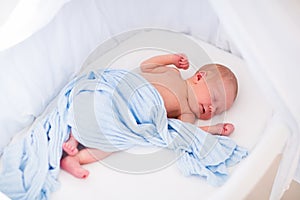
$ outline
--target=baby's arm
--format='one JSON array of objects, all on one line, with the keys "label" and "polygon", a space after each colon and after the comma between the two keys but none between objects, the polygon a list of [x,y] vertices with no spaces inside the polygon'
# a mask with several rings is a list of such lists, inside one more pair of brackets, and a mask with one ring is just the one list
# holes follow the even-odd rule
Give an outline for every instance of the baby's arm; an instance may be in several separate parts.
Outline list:
[{"label": "baby's arm", "polygon": [[172,64],[176,66],[177,68],[182,69],[188,69],[189,65],[189,63],[187,57],[183,54],[168,54],[164,55],[161,55],[152,57],[146,60],[141,63],[141,71],[144,72],[163,72],[167,70],[168,69],[164,67],[167,65],[171,65]]},{"label": "baby's arm", "polygon": [[218,124],[210,126],[204,126],[198,127],[205,131],[214,135],[216,135],[229,136],[234,130],[234,125],[229,123],[218,123]]},{"label": "baby's arm", "polygon": [[[217,123],[219,124],[208,126],[199,126],[199,128],[205,131],[214,135],[216,135],[229,136],[234,130],[234,125],[230,123]],[[184,122],[195,123],[195,121],[196,119],[194,114],[190,113],[184,113],[179,116],[178,119]]]}]

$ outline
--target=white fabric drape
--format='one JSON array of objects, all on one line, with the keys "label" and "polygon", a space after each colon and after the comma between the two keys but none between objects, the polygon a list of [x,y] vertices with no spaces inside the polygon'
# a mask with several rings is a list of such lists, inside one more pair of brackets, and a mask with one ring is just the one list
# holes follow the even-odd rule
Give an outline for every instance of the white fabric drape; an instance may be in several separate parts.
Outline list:
[{"label": "white fabric drape", "polygon": [[9,16],[5,23],[0,27],[0,51],[10,47],[17,44],[25,39],[40,29],[48,23],[52,19],[62,6],[70,0],[57,0],[53,1],[41,0],[20,0],[13,11]]},{"label": "white fabric drape", "polygon": [[296,87],[300,84],[299,74],[300,70],[298,66],[300,62],[299,51],[300,53],[300,41],[299,37],[300,33],[300,14],[298,11],[300,7],[300,2],[292,1],[266,0],[262,1],[256,0],[243,1],[231,0],[232,1],[214,0],[212,4],[227,32],[238,48],[241,54],[248,64],[252,73],[261,86],[267,97],[276,109],[277,114],[281,119],[290,128],[291,132],[288,142],[285,148],[281,163],[274,183],[270,199],[276,199],[280,197],[288,186],[295,173],[299,157],[300,137],[299,127],[300,121],[300,114],[299,93],[295,91]]},{"label": "white fabric drape", "polygon": [[[149,27],[164,28],[182,32],[196,36],[225,50],[230,51],[238,55],[240,54],[229,40],[217,16],[208,2],[204,0],[200,1],[196,0],[192,0],[187,3],[183,0],[171,1],[166,1],[154,0],[150,3],[145,3],[145,1],[131,0],[122,1],[116,0],[95,0],[94,3],[99,11],[102,15],[100,21],[109,22],[109,32],[114,35],[126,31],[130,31],[133,29]],[[50,22],[61,8],[71,0],[54,0],[50,1],[44,0],[20,0],[8,19],[0,28],[0,51],[4,50],[17,44],[39,30]],[[82,3],[89,4],[89,2],[80,2]],[[161,20],[163,18],[166,20]]]}]

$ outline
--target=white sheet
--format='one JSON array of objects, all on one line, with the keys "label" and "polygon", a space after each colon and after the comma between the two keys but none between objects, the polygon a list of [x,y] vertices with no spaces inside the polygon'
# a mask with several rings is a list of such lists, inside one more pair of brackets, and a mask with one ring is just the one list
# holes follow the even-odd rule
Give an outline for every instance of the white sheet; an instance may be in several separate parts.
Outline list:
[{"label": "white sheet", "polygon": [[[272,114],[272,109],[268,103],[264,98],[254,98],[261,95],[260,91],[253,80],[249,75],[246,69],[246,64],[240,59],[203,42],[196,41],[204,50],[196,57],[197,53],[193,52],[194,49],[190,49],[190,44],[194,42],[187,37],[169,32],[160,35],[160,41],[153,42],[154,36],[157,40],[157,31],[152,31],[146,32],[142,31],[126,40],[101,56],[99,54],[109,46],[114,46],[115,39],[107,42],[96,50],[90,57],[86,64],[88,64],[87,68],[107,67],[132,69],[138,66],[141,61],[148,57],[168,51],[174,51],[173,47],[180,49],[190,57],[192,64],[197,63],[200,65],[211,61],[225,64],[230,67],[237,75],[240,87],[238,97],[233,107],[224,115],[205,123],[214,123],[224,121],[232,122],[236,125],[236,129],[232,137],[238,144],[248,148],[252,151],[263,136],[261,135],[268,121]],[[174,163],[164,166],[160,169],[153,170],[151,173],[139,174],[140,175],[121,172],[107,164],[112,163],[124,159],[125,152],[113,155],[105,160],[101,163],[95,163],[84,166],[91,172],[87,180],[80,180],[75,178],[63,171],[60,173],[61,188],[52,195],[52,199],[80,199],[85,198],[124,199],[207,199],[212,197],[221,188],[215,188],[210,186],[202,180],[196,177],[185,177],[181,175]],[[149,149],[141,148],[137,148],[129,151],[129,153],[140,154],[147,154],[159,150],[154,148]],[[166,47],[167,38],[171,41],[176,38],[180,38],[182,46],[172,45],[168,48],[161,49],[162,46]],[[284,138],[282,134],[276,142],[279,146],[277,150],[274,149],[277,155],[281,150],[282,144],[284,144]],[[245,197],[246,192],[238,193],[239,187],[232,189],[239,196]],[[241,162],[233,171],[233,176],[237,169],[246,167]],[[229,179],[226,185],[236,185],[239,181],[232,181]],[[144,37],[148,39],[151,48],[137,48],[140,47],[147,47]],[[248,191],[253,187],[257,180],[253,180],[250,184]],[[256,160],[252,162],[252,166],[256,166],[260,160]],[[247,174],[237,174],[237,176],[243,176],[247,177]],[[169,153],[166,149],[162,153]],[[270,155],[271,162],[274,155]],[[145,46],[140,46],[142,42]],[[201,53],[207,53],[208,56]],[[234,196],[234,192],[230,193]]]}]

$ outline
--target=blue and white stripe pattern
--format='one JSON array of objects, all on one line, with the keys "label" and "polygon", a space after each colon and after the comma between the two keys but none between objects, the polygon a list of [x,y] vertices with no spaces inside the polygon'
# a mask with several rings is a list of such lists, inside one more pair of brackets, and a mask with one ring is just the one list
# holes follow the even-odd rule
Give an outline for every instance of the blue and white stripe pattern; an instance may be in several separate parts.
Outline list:
[{"label": "blue and white stripe pattern", "polygon": [[208,134],[192,124],[175,119],[168,119],[162,98],[153,86],[138,74],[122,70],[107,69],[91,72],[76,79],[66,86],[58,98],[57,105],[51,112],[39,120],[23,140],[6,148],[3,157],[3,169],[0,175],[0,190],[13,199],[48,199],[49,193],[59,186],[57,179],[62,151],[62,144],[68,138],[70,126],[76,139],[86,147],[97,148],[104,151],[113,152],[128,149],[137,145],[164,147],[173,150],[178,156],[178,165],[183,174],[200,176],[206,179],[208,183],[217,186],[222,185],[228,177],[227,167],[231,166],[237,163],[247,155],[247,150],[237,146],[229,137],[215,136]]}]

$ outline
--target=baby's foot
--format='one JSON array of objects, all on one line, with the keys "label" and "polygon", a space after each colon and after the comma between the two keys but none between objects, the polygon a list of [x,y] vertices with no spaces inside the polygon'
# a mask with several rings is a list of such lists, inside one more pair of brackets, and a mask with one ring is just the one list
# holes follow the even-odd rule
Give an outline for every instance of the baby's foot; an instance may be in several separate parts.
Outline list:
[{"label": "baby's foot", "polygon": [[229,136],[234,130],[234,125],[229,123],[218,123],[220,124],[216,124],[215,126],[217,129],[216,135],[217,134],[224,136]]},{"label": "baby's foot", "polygon": [[82,178],[83,179],[88,177],[89,173],[89,171],[81,167],[81,166],[78,159],[77,160],[76,156],[67,156],[61,160],[60,165],[61,163],[61,168],[68,172],[74,176],[78,178]]},{"label": "baby's foot", "polygon": [[62,149],[63,147],[63,149],[68,155],[73,156],[77,154],[78,153],[77,144],[70,140],[66,141],[68,142],[63,143]]}]

